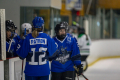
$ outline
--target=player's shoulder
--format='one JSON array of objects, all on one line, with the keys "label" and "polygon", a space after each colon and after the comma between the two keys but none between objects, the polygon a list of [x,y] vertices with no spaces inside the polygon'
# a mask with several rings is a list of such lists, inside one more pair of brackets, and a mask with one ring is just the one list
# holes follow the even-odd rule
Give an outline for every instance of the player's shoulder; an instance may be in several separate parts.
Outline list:
[{"label": "player's shoulder", "polygon": [[75,40],[72,36],[68,36],[67,34],[66,38],[66,42],[70,44],[72,44]]},{"label": "player's shoulder", "polygon": [[56,36],[51,37],[54,39],[56,39]]},{"label": "player's shoulder", "polygon": [[40,32],[38,33],[46,36],[47,36],[47,34],[42,32]]},{"label": "player's shoulder", "polygon": [[28,37],[32,35],[32,33],[30,33],[25,36],[29,36]]},{"label": "player's shoulder", "polygon": [[74,38],[75,37],[71,34],[67,33],[67,38],[70,38],[72,41]]},{"label": "player's shoulder", "polygon": [[73,39],[76,37],[72,34],[68,33],[67,32],[67,36],[72,38]]},{"label": "player's shoulder", "polygon": [[32,33],[30,33],[26,35],[25,34],[24,39],[28,40],[31,39],[32,35]]},{"label": "player's shoulder", "polygon": [[84,34],[83,34],[81,38],[85,38],[89,35]]},{"label": "player's shoulder", "polygon": [[67,33],[67,36],[72,37],[73,37],[73,35],[69,33]]},{"label": "player's shoulder", "polygon": [[45,33],[42,33],[42,37],[47,38],[45,39],[51,40],[53,38],[51,36]]}]

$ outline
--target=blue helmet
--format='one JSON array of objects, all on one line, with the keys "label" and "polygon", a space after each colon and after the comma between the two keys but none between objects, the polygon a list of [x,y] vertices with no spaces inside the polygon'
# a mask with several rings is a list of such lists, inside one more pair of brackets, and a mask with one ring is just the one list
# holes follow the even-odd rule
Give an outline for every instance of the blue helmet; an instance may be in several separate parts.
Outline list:
[{"label": "blue helmet", "polygon": [[35,29],[36,28],[42,28],[44,25],[44,21],[42,17],[35,17],[32,22]]}]

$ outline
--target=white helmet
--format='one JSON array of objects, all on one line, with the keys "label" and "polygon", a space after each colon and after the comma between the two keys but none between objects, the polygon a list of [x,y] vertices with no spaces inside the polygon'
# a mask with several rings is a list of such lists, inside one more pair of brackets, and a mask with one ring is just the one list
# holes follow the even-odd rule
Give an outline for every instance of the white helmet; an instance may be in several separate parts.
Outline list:
[{"label": "white helmet", "polygon": [[21,26],[22,31],[23,31],[24,33],[25,27],[27,31],[28,29],[30,34],[31,32],[32,27],[30,23],[23,23]]}]

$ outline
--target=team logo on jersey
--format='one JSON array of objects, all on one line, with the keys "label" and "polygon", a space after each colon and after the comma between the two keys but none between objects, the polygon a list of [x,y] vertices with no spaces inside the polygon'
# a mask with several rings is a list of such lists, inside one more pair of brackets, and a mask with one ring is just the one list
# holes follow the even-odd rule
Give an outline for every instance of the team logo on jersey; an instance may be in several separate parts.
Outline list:
[{"label": "team logo on jersey", "polygon": [[59,57],[57,57],[56,61],[59,61],[60,63],[64,64],[69,60],[70,56],[70,54],[59,54]]},{"label": "team logo on jersey", "polygon": [[47,39],[45,38],[37,38],[33,39],[30,39],[30,45],[42,44],[45,45],[47,44]]},{"label": "team logo on jersey", "polygon": [[67,49],[67,47],[64,48],[62,45],[59,49],[59,53],[60,53],[58,57],[57,56],[56,61],[58,61],[63,64],[64,64],[69,60],[70,56],[69,52],[65,49]]}]

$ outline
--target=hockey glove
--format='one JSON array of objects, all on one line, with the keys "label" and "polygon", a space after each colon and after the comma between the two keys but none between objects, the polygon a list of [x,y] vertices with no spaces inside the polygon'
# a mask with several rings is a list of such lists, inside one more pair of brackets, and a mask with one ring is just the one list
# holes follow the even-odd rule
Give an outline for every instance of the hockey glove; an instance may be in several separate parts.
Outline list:
[{"label": "hockey glove", "polygon": [[27,35],[25,35],[21,37],[21,39],[25,39]]},{"label": "hockey glove", "polygon": [[51,61],[56,59],[59,55],[59,51],[57,49],[56,51],[52,56],[48,57],[48,60]]},{"label": "hockey glove", "polygon": [[9,58],[14,57],[14,53],[8,52],[6,52],[6,58]]},{"label": "hockey glove", "polygon": [[74,65],[75,71],[78,75],[79,76],[82,74],[83,70],[83,65],[81,64],[76,67]]}]

